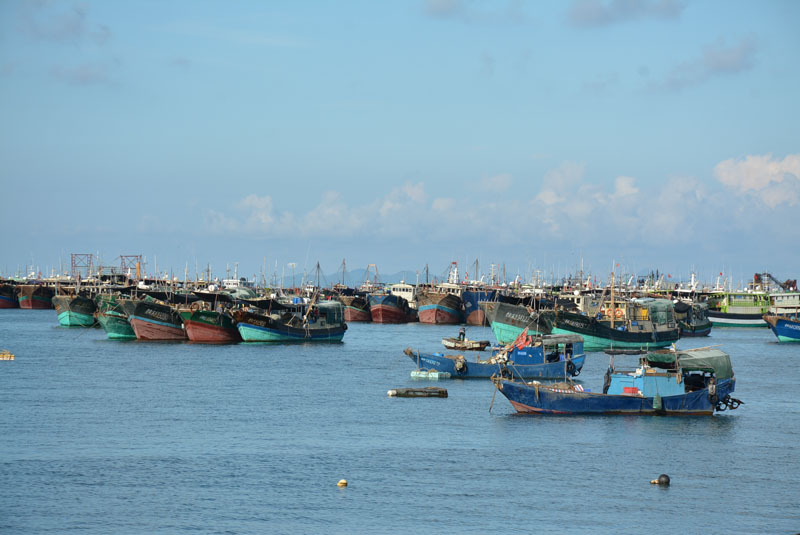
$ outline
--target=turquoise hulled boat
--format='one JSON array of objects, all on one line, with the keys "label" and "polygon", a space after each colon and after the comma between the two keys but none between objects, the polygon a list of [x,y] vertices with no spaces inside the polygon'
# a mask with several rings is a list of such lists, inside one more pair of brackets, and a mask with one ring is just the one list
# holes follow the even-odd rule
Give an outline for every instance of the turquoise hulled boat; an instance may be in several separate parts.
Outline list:
[{"label": "turquoise hulled boat", "polygon": [[257,309],[248,310],[240,309],[233,313],[243,342],[298,342],[321,341],[339,342],[343,339],[347,326],[344,319],[344,307],[340,302],[331,300],[308,306],[303,305],[293,309],[285,307],[282,311],[271,312]]},{"label": "turquoise hulled boat", "polygon": [[96,324],[95,315],[97,308],[93,300],[83,296],[65,296],[61,295],[52,297],[52,302],[57,312],[60,325],[67,327],[79,326],[84,327],[91,327]]}]

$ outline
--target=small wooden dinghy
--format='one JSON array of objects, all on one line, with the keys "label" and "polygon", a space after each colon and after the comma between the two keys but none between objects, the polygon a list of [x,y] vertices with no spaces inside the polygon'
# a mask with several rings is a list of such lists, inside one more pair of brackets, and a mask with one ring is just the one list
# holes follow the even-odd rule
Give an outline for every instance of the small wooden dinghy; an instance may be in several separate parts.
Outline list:
[{"label": "small wooden dinghy", "polygon": [[424,397],[435,397],[446,398],[448,397],[448,393],[446,389],[441,387],[427,387],[423,388],[400,388],[389,390],[387,393],[389,397],[405,397],[409,398]]},{"label": "small wooden dinghy", "polygon": [[5,350],[0,350],[0,360],[13,360],[15,359],[15,355],[10,352],[11,351]]},{"label": "small wooden dinghy", "polygon": [[460,340],[460,339],[451,337],[442,339],[442,343],[447,349],[465,351],[483,351],[490,345],[490,341],[486,340],[481,341],[469,340]]}]

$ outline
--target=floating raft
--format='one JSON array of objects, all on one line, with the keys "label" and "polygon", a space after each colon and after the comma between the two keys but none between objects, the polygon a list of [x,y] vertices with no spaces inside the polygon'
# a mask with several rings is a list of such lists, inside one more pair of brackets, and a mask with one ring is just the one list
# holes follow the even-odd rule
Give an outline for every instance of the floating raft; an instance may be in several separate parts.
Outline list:
[{"label": "floating raft", "polygon": [[10,361],[15,359],[15,355],[10,352],[7,350],[0,350],[0,360],[5,360]]},{"label": "floating raft", "polygon": [[427,387],[423,388],[400,388],[389,390],[387,393],[389,397],[405,397],[409,398],[426,397],[433,397],[446,398],[448,397],[448,393],[446,389],[441,387]]},{"label": "floating raft", "polygon": [[444,372],[435,370],[412,370],[410,375],[412,379],[423,380],[437,380],[450,379],[452,375],[448,372]]}]

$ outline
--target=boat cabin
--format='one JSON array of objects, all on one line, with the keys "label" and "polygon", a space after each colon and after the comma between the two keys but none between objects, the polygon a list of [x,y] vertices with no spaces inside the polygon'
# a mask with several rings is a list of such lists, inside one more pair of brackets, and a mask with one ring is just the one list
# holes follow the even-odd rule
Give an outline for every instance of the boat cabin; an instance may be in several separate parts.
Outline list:
[{"label": "boat cabin", "polygon": [[733,373],[729,357],[726,353],[716,349],[704,349],[675,352],[671,350],[650,353],[639,359],[639,366],[633,369],[618,368],[614,366],[613,359],[607,372],[603,392],[610,395],[627,395],[647,397],[664,397],[675,396],[706,388],[713,376],[716,380],[733,378]]}]

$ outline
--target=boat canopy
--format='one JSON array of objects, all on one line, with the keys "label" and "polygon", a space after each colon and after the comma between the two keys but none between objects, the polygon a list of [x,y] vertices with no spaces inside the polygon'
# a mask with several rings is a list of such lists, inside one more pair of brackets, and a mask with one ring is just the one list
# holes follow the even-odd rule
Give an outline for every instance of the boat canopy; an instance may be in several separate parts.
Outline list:
[{"label": "boat canopy", "polygon": [[720,350],[711,348],[712,349],[704,349],[675,352],[665,352],[651,353],[646,356],[646,360],[650,363],[661,364],[668,364],[673,363],[677,360],[679,366],[685,371],[703,371],[713,373],[717,379],[729,379],[733,377],[733,372],[729,355]]}]

